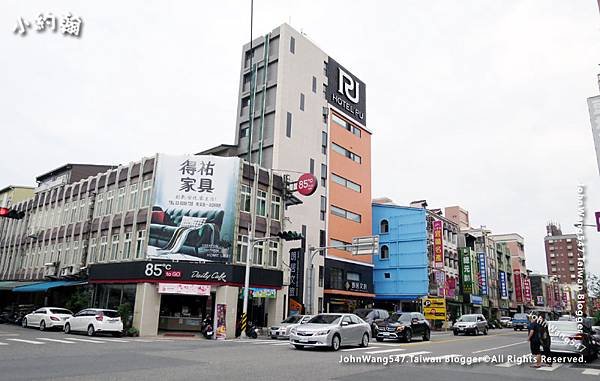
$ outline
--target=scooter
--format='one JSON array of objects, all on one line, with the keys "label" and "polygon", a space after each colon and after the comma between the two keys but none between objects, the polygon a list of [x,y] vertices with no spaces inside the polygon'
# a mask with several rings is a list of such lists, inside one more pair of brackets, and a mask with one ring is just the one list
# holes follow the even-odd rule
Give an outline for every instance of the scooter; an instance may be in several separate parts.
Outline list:
[{"label": "scooter", "polygon": [[212,339],[214,334],[213,326],[212,323],[211,319],[207,317],[203,320],[202,325],[201,331],[203,335],[206,339]]},{"label": "scooter", "polygon": [[255,324],[254,322],[250,322],[247,324],[246,331],[246,335],[250,338],[255,339],[258,337],[259,329]]}]

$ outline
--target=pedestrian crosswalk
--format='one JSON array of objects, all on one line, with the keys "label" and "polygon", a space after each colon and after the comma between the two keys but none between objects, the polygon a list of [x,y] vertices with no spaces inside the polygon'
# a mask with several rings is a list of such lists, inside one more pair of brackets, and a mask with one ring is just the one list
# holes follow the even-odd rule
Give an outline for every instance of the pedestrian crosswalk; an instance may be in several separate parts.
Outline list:
[{"label": "pedestrian crosswalk", "polygon": [[174,341],[167,339],[155,339],[157,340],[147,339],[127,338],[127,339],[99,337],[87,338],[83,338],[68,336],[60,339],[45,337],[26,338],[0,338],[0,347],[5,347],[13,345],[32,345],[37,346],[47,344],[99,344],[122,343],[143,343],[166,342]]}]

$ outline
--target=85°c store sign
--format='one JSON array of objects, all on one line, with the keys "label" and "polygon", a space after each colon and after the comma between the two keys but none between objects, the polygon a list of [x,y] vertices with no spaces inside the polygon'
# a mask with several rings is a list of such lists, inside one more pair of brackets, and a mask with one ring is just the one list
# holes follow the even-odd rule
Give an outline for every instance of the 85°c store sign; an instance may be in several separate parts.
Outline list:
[{"label": "85\u00b0c store sign", "polygon": [[[92,283],[106,283],[113,282],[124,283],[129,282],[133,283],[148,282],[152,283],[160,281],[182,282],[204,284],[225,285],[229,284],[240,285],[244,283],[244,267],[230,264],[189,262],[159,261],[140,261],[134,262],[101,264],[91,265],[88,279]],[[257,268],[251,272],[251,283],[274,288],[281,288],[283,278],[282,271]]]}]

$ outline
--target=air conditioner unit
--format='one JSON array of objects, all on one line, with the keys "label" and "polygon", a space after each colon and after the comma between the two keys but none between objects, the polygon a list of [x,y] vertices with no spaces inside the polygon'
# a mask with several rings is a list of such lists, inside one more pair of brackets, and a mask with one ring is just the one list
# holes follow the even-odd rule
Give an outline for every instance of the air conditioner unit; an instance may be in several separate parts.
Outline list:
[{"label": "air conditioner unit", "polygon": [[73,267],[71,266],[70,266],[63,268],[60,272],[60,276],[66,276],[71,275],[72,269]]},{"label": "air conditioner unit", "polygon": [[57,274],[57,267],[52,264],[47,265],[49,264],[45,265],[43,275],[45,277],[49,277],[56,276]]},{"label": "air conditioner unit", "polygon": [[70,275],[75,275],[79,274],[80,271],[77,266],[71,266],[71,270],[69,274]]}]

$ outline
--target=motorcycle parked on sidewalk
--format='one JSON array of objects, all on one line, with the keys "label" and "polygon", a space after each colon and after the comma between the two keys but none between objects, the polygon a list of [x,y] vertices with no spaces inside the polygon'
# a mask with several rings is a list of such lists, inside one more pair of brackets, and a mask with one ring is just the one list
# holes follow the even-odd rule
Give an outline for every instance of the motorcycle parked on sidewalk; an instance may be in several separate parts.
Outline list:
[{"label": "motorcycle parked on sidewalk", "polygon": [[202,322],[201,332],[206,339],[212,339],[214,334],[214,331],[212,321],[209,317],[206,317]]}]

